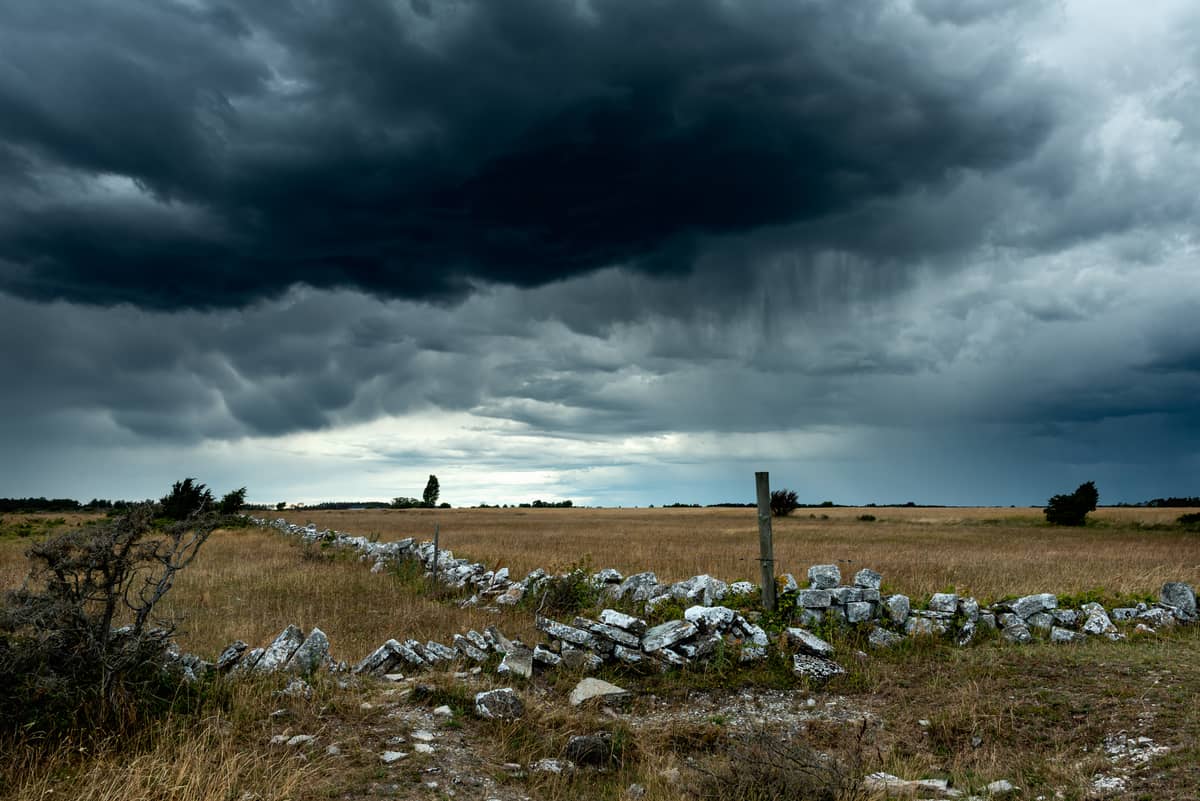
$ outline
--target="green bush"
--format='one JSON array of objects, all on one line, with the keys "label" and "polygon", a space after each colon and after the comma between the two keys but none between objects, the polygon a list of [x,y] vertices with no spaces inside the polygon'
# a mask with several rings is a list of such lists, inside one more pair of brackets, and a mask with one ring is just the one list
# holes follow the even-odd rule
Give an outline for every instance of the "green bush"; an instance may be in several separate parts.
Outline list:
[{"label": "green bush", "polygon": [[1200,513],[1186,513],[1177,517],[1177,521],[1180,525],[1187,526],[1195,526],[1200,525]]},{"label": "green bush", "polygon": [[162,498],[160,502],[162,516],[171,520],[182,521],[193,515],[209,511],[213,508],[214,499],[212,494],[203,483],[198,483],[192,478],[187,478],[182,481],[175,482],[170,493]]}]

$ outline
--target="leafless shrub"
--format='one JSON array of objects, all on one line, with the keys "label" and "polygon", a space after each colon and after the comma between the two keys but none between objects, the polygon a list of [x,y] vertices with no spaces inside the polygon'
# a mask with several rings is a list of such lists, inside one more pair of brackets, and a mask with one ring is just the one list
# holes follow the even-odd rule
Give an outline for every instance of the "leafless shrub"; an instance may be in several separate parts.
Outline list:
[{"label": "leafless shrub", "polygon": [[29,731],[51,732],[92,728],[105,729],[133,718],[151,707],[169,705],[174,684],[164,670],[164,657],[175,625],[153,617],[155,607],[172,586],[178,572],[190,564],[215,526],[215,516],[198,512],[181,522],[156,525],[150,503],[132,507],[126,515],[60,535],[34,545],[27,553],[33,567],[22,588],[7,593],[0,611],[0,682],[7,690],[0,702],[0,715]]},{"label": "leafless shrub", "polygon": [[864,801],[870,797],[863,785],[864,768],[863,747],[866,725],[865,720],[858,734],[857,743],[849,756],[836,756],[819,752],[804,742],[764,731],[732,743],[726,759],[714,768],[700,771],[701,777],[697,791],[698,797],[728,801]]}]

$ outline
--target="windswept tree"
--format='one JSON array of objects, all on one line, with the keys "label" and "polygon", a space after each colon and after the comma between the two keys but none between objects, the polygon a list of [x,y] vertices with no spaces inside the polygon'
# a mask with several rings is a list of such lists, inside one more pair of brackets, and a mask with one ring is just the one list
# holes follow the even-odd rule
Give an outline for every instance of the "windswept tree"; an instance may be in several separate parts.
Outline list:
[{"label": "windswept tree", "polygon": [[212,511],[214,503],[213,495],[206,485],[189,477],[181,481],[175,482],[170,493],[163,497],[160,502],[162,516],[174,520],[183,521],[194,515]]},{"label": "windswept tree", "polygon": [[1094,482],[1088,481],[1077,488],[1073,493],[1056,495],[1051,498],[1044,510],[1045,517],[1050,524],[1073,526],[1085,526],[1087,513],[1096,509],[1099,495]]},{"label": "windswept tree", "polygon": [[429,478],[423,493],[423,504],[427,507],[433,507],[437,505],[438,500],[440,493],[440,487],[439,482],[436,476],[431,474]]},{"label": "windswept tree", "polygon": [[780,517],[786,516],[790,514],[799,507],[798,495],[795,491],[785,488],[772,491],[770,497],[770,507],[773,516]]}]

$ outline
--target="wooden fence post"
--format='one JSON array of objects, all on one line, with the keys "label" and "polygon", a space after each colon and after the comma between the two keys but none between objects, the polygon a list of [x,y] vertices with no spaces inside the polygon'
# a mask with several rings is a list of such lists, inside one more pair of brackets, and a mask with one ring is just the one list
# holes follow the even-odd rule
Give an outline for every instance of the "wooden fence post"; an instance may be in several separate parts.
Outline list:
[{"label": "wooden fence post", "polygon": [[776,604],[776,594],[771,513],[770,502],[769,472],[756,472],[757,508],[760,545],[760,554],[762,585],[762,601],[765,612],[773,612]]}]

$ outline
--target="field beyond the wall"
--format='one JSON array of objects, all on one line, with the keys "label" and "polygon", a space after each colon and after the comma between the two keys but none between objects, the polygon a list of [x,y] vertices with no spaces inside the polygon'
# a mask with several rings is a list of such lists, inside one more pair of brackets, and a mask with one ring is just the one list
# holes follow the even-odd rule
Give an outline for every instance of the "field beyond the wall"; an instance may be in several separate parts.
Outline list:
[{"label": "field beyond the wall", "polygon": [[[1200,531],[1181,528],[1174,521],[1188,509],[1104,508],[1090,514],[1086,528],[1048,526],[1039,508],[989,508],[836,507],[799,510],[786,518],[773,518],[776,574],[793,573],[802,586],[809,565],[838,563],[845,577],[866,566],[883,573],[884,589],[916,597],[947,590],[986,599],[1040,592],[1075,595],[1100,588],[1113,595],[1155,594],[1165,581],[1200,583]],[[389,540],[405,538],[432,539],[435,524],[440,527],[440,546],[461,556],[508,568],[519,578],[535,568],[564,569],[585,559],[593,569],[613,567],[626,574],[654,570],[661,581],[678,581],[704,572],[725,580],[759,580],[757,510],[750,508],[558,509],[552,508],[273,511],[265,516]]]}]

